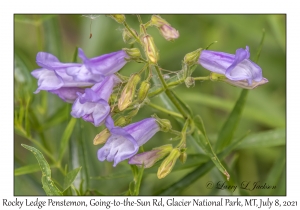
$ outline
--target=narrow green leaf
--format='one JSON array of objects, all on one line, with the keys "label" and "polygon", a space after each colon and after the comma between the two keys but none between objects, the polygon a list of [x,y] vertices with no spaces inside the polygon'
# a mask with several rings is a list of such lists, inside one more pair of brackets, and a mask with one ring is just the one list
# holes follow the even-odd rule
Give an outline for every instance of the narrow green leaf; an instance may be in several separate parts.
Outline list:
[{"label": "narrow green leaf", "polygon": [[51,178],[51,170],[49,165],[45,159],[43,155],[40,151],[33,147],[23,144],[20,145],[24,147],[24,148],[32,152],[36,158],[38,162],[42,172],[42,180],[43,188],[47,195],[62,195],[62,193],[55,185]]},{"label": "narrow green leaf", "polygon": [[276,129],[268,131],[266,131],[250,135],[243,140],[241,144],[236,148],[238,149],[259,148],[265,147],[269,147],[285,145],[286,143],[286,131],[283,127],[282,129]]},{"label": "narrow green leaf", "polygon": [[207,139],[206,133],[203,122],[200,116],[198,114],[194,119],[195,126],[197,127],[197,128],[193,134],[194,137],[196,141],[204,151],[211,159],[219,170],[227,177],[227,179],[228,181],[230,176],[222,164],[219,159],[214,152],[212,148],[208,138]]},{"label": "narrow green leaf", "polygon": [[39,171],[40,171],[40,168],[39,164],[33,164],[25,166],[15,169],[14,171],[14,175],[17,176],[26,174],[33,173]]},{"label": "narrow green leaf", "polygon": [[[274,164],[270,172],[269,173],[267,178],[265,182],[269,184],[268,185],[277,187],[278,184],[282,173],[285,173],[285,169],[286,159],[285,157],[286,153],[284,152],[282,152],[280,156],[279,156],[277,160]],[[262,195],[276,195],[273,193],[277,191],[276,190],[272,188],[265,190],[262,191]]]},{"label": "narrow green leaf", "polygon": [[172,94],[172,95],[179,103],[181,107],[185,110],[185,112],[189,113],[190,116],[194,116],[193,115],[192,111],[188,105],[184,102],[171,90],[168,91]]},{"label": "narrow green leaf", "polygon": [[240,121],[240,120],[245,103],[247,98],[248,92],[248,90],[244,89],[243,89],[232,111],[223,126],[219,134],[217,141],[215,145],[215,149],[217,152],[222,150],[225,147],[230,144],[233,138],[234,134],[235,131]]},{"label": "narrow green leaf", "polygon": [[76,122],[76,118],[71,118],[71,119],[68,124],[62,136],[61,145],[60,143],[59,157],[59,161],[61,161],[65,152],[66,149],[68,145],[69,140],[75,126]]},{"label": "narrow green leaf", "polygon": [[[214,167],[214,163],[210,161],[209,161],[204,164],[198,167],[193,171],[172,185],[154,194],[157,195],[177,195],[183,190],[190,185],[196,181],[196,180],[204,175]],[[219,154],[218,155],[220,159],[222,159],[227,156],[230,152],[236,148],[239,143],[243,140],[246,135],[245,135],[233,142],[227,147]]]},{"label": "narrow green leaf", "polygon": [[64,180],[63,191],[66,191],[71,185],[74,181],[76,177],[81,169],[81,167],[80,167],[78,168],[77,168],[69,172],[68,173],[65,177]]},{"label": "narrow green leaf", "polygon": [[78,54],[78,47],[76,47],[74,52],[72,62],[76,63]]},{"label": "narrow green leaf", "polygon": [[256,58],[255,57],[254,62],[256,62],[257,63],[260,56],[260,55],[264,41],[265,35],[265,29],[263,29],[262,32],[262,37],[261,41],[259,45],[259,47],[257,51]]}]

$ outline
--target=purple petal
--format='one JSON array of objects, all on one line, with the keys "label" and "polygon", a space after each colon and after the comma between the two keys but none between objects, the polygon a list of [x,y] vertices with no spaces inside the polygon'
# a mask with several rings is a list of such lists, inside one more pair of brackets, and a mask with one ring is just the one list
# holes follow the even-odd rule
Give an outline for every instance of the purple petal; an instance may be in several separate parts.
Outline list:
[{"label": "purple petal", "polygon": [[81,66],[81,64],[71,63],[62,63],[53,55],[49,53],[43,52],[39,52],[36,57],[36,63],[40,66],[47,69],[52,70],[54,70],[68,67]]},{"label": "purple petal", "polygon": [[78,97],[77,93],[84,93],[84,89],[83,88],[71,87],[63,87],[56,90],[52,90],[48,91],[59,96],[60,98],[69,103],[73,103],[77,98]]}]

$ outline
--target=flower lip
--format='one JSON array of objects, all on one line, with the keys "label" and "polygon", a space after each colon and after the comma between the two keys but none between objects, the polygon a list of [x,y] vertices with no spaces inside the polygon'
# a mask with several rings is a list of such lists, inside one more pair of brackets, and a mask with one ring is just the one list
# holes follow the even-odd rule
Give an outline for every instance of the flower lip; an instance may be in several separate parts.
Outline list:
[{"label": "flower lip", "polygon": [[112,119],[109,115],[106,119],[106,126],[110,131],[111,135],[108,139],[104,146],[98,150],[98,159],[101,161],[107,160],[108,161],[114,161],[113,167],[114,165],[115,167],[118,163],[135,155],[138,151],[139,146],[145,143],[158,131],[159,131],[159,127],[156,122],[155,118],[147,118],[138,122],[129,125],[122,128],[120,127],[115,127]]},{"label": "flower lip", "polygon": [[228,79],[233,81],[246,80],[248,81],[248,85],[251,86],[253,81],[259,82],[263,79],[262,74],[262,69],[256,64],[249,59],[250,55],[249,48],[247,45],[245,50],[241,48],[237,49],[235,55],[222,52],[213,51],[207,50],[202,50],[198,62],[201,65],[205,68],[213,72],[225,75]]}]

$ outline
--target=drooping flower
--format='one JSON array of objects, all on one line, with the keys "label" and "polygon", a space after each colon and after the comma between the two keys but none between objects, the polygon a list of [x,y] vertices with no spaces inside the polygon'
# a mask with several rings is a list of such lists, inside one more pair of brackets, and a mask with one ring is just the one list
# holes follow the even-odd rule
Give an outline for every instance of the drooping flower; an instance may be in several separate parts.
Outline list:
[{"label": "drooping flower", "polygon": [[82,117],[86,121],[90,122],[97,126],[101,125],[109,114],[110,112],[110,107],[108,103],[108,100],[113,90],[113,87],[121,81],[118,77],[114,75],[106,76],[101,83],[96,83],[93,87],[85,89],[85,93],[81,94],[82,93],[77,93],[78,97],[75,101],[72,107],[71,115],[76,118]]},{"label": "drooping flower", "polygon": [[[38,87],[35,93],[37,93],[41,90],[45,90],[53,93],[62,92],[58,90],[61,88],[71,88],[70,90],[76,90],[72,88],[90,87],[96,83],[101,82],[105,77],[113,74],[118,71],[126,64],[127,60],[130,56],[127,55],[126,50],[122,50],[97,57],[89,59],[86,57],[82,49],[78,48],[78,56],[83,60],[83,64],[77,63],[61,63],[58,58],[53,55],[49,53],[43,52],[39,52],[36,57],[36,63],[42,68],[32,71],[31,73],[34,77],[38,79]],[[64,93],[69,89],[63,89]]]},{"label": "drooping flower", "polygon": [[98,159],[101,161],[107,160],[108,161],[114,161],[114,167],[120,162],[133,156],[138,152],[139,147],[147,142],[154,134],[160,130],[159,126],[154,118],[147,118],[138,122],[128,125],[122,128],[114,126],[112,118],[109,115],[106,120],[106,126],[110,131],[111,135],[108,139],[105,144],[102,148],[98,150]]},{"label": "drooping flower", "polygon": [[237,49],[235,55],[226,53],[207,50],[202,50],[199,58],[198,63],[202,65],[202,66],[210,71],[220,74],[225,75],[229,80],[233,81],[237,81],[246,80],[249,86],[251,86],[253,82],[259,82],[266,79],[262,77],[262,69],[256,64],[249,59],[250,55],[249,48],[247,45],[245,50],[241,48]]},{"label": "drooping flower", "polygon": [[154,148],[150,151],[145,152],[137,154],[130,158],[128,162],[129,164],[133,164],[139,166],[144,166],[144,168],[148,168],[152,167],[155,163],[163,158],[170,153],[173,148],[171,144],[167,144],[169,145],[165,145],[155,148]]},{"label": "drooping flower", "polygon": [[174,28],[165,20],[158,15],[153,15],[151,18],[151,24],[156,26],[159,30],[161,34],[166,40],[171,41],[178,38],[179,36],[179,32]]}]

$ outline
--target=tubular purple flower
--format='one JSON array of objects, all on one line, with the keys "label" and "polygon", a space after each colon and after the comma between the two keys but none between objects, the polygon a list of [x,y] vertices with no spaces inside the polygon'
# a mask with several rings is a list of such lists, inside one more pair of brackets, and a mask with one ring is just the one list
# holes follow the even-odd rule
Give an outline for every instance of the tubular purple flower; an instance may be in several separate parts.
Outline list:
[{"label": "tubular purple flower", "polygon": [[256,64],[249,59],[250,55],[249,48],[247,45],[245,50],[241,48],[237,49],[235,55],[222,52],[211,51],[207,50],[202,50],[199,58],[198,63],[202,65],[202,66],[210,71],[221,74],[225,75],[229,80],[235,81],[246,80],[249,86],[251,85],[253,81],[258,82],[262,80],[267,80],[262,77],[262,69]]},{"label": "tubular purple flower", "polygon": [[121,69],[127,62],[126,59],[129,59],[129,57],[125,51],[123,50],[106,54],[93,58],[90,59],[86,57],[82,49],[80,47],[78,50],[78,55],[81,59],[83,61],[83,65],[80,66],[82,67],[68,67],[66,70],[67,74],[68,74],[73,77],[75,81],[101,82],[103,79],[103,77],[111,75],[115,73]]},{"label": "tubular purple flower", "polygon": [[108,161],[114,161],[114,167],[120,162],[133,156],[138,152],[139,146],[145,144],[148,140],[152,138],[153,135],[160,130],[159,126],[154,118],[147,118],[138,122],[129,125],[122,128],[120,127],[115,127],[112,119],[109,115],[106,120],[106,126],[110,131],[111,135],[105,144],[102,148],[98,150],[98,159],[101,161],[107,160]]},{"label": "tubular purple flower", "polygon": [[126,58],[130,58],[129,57],[126,52],[122,50],[90,59],[86,57],[82,49],[78,48],[78,56],[83,60],[83,64],[75,63],[62,63],[53,55],[49,53],[43,52],[39,52],[36,57],[36,63],[43,68],[35,70],[31,73],[34,77],[38,79],[38,87],[35,93],[37,93],[41,90],[45,90],[50,91],[57,90],[63,87],[88,87],[100,82],[107,76],[111,75],[120,70],[126,63]]},{"label": "tubular purple flower", "polygon": [[82,117],[84,120],[92,123],[96,126],[103,124],[103,123],[110,112],[110,107],[108,103],[108,100],[113,90],[113,87],[121,81],[118,77],[114,75],[106,76],[105,79],[100,83],[95,84],[92,88],[86,88],[85,93],[81,94],[82,93],[77,93],[78,97],[75,101],[72,107],[71,115],[76,118]]},{"label": "tubular purple flower", "polygon": [[79,93],[83,94],[85,91],[85,89],[84,88],[72,87],[63,87],[56,90],[49,90],[49,92],[50,92],[57,95],[66,102],[71,103],[72,103],[76,100],[78,96],[77,93]]}]

